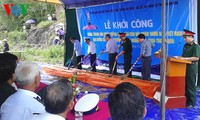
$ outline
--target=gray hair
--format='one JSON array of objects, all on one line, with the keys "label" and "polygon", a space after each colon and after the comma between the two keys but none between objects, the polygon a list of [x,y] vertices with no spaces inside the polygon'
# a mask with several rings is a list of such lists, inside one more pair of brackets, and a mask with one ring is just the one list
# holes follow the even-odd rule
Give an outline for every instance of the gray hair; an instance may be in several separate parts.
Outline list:
[{"label": "gray hair", "polygon": [[47,85],[46,92],[44,99],[45,110],[49,113],[56,114],[60,114],[67,110],[68,105],[69,107],[70,102],[73,98],[73,93],[72,84],[68,81],[70,80],[65,79],[61,79],[61,80],[55,82],[48,86]]},{"label": "gray hair", "polygon": [[20,86],[30,85],[34,83],[34,81],[35,77],[40,75],[39,69],[37,64],[33,62],[29,62],[27,61],[25,62],[24,62],[18,66],[17,67],[15,71],[16,76],[16,80]]}]

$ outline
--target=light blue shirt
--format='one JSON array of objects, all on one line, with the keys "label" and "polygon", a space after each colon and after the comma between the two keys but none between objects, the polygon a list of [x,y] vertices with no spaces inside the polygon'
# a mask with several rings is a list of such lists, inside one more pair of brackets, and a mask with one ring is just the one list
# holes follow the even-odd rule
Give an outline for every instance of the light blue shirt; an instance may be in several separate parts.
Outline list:
[{"label": "light blue shirt", "polygon": [[74,47],[75,53],[76,51],[76,56],[78,56],[82,55],[82,48],[80,42],[77,40],[75,40]]},{"label": "light blue shirt", "polygon": [[107,42],[106,47],[106,51],[109,55],[110,54],[118,52],[117,44],[115,40],[111,39]]}]

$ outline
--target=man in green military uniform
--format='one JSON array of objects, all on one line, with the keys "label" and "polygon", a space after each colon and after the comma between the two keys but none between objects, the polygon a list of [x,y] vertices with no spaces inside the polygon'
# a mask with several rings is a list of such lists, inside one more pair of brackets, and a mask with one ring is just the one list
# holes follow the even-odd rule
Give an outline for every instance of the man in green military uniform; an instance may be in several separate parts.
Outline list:
[{"label": "man in green military uniform", "polygon": [[195,33],[188,30],[184,29],[184,33],[183,36],[186,43],[184,46],[183,51],[182,57],[178,57],[181,59],[187,60],[192,62],[192,64],[187,64],[186,69],[186,81],[185,90],[186,102],[186,106],[190,108],[195,106],[196,102],[196,88],[195,83],[196,85],[196,80],[198,69],[198,61],[200,57],[200,49],[198,44],[194,42],[194,35]]},{"label": "man in green military uniform", "polygon": [[[123,50],[116,56],[116,61],[119,59],[117,58],[123,54],[124,54],[124,72],[126,75],[131,67],[132,55],[132,44],[130,39],[126,37],[126,33],[119,33],[119,35],[122,42],[123,40],[123,44],[119,45],[122,46],[123,46]],[[128,76],[129,77],[131,77],[132,76],[131,71]]]}]

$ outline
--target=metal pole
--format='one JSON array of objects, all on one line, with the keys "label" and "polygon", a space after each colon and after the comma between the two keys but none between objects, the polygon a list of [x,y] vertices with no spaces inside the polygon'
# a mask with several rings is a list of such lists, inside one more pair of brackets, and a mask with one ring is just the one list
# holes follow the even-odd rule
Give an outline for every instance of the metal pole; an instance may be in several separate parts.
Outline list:
[{"label": "metal pole", "polygon": [[161,75],[161,97],[160,106],[161,120],[165,120],[165,101],[166,85],[166,76],[165,78],[166,74],[166,39],[165,41],[166,37],[166,0],[162,0],[162,46],[161,50],[162,50],[161,56],[162,54],[161,61],[161,69],[160,67]]}]

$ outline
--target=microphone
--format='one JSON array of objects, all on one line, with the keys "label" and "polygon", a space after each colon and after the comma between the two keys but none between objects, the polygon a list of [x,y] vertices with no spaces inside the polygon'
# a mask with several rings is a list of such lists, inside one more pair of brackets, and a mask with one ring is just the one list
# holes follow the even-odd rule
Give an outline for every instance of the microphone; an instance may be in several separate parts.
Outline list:
[{"label": "microphone", "polygon": [[178,52],[178,50],[182,42],[181,41],[183,40],[181,39],[178,43],[178,45],[174,47],[176,47],[176,55]]}]

